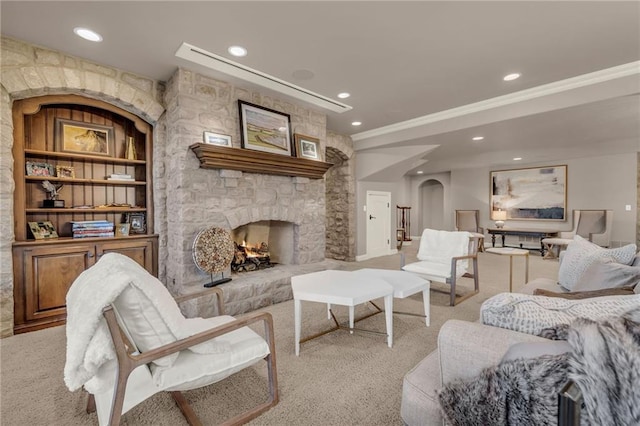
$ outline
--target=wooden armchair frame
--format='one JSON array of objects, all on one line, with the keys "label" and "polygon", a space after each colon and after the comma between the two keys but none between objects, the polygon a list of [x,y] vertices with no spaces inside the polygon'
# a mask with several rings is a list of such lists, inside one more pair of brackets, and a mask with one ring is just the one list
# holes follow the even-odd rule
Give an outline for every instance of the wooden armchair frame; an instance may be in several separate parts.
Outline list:
[{"label": "wooden armchair frame", "polygon": [[[267,363],[269,384],[269,400],[226,421],[223,425],[234,425],[243,424],[253,419],[277,404],[279,400],[278,392],[273,320],[270,313],[254,313],[246,315],[231,322],[157,348],[143,353],[136,354],[135,346],[128,338],[118,322],[117,318],[112,306],[104,308],[103,313],[113,340],[117,356],[118,368],[114,395],[111,410],[109,425],[114,426],[120,423],[128,378],[133,371],[140,366],[169,355],[254,323],[263,322],[265,338],[271,352],[264,358]],[[193,426],[201,426],[202,423],[184,397],[180,391],[170,391],[171,395],[189,424]],[[218,312],[221,316],[224,312],[222,289],[212,288],[204,291],[175,298],[177,304],[199,297],[215,294],[217,300]],[[87,412],[92,412],[96,410],[94,395],[90,394],[87,405]]]},{"label": "wooden armchair frame", "polygon": [[[451,278],[446,278],[442,277],[442,281],[440,281],[431,276],[416,274],[432,281],[443,282],[451,286],[450,293],[450,306],[455,306],[456,302],[461,302],[474,295],[479,292],[478,259],[478,252],[479,238],[472,236],[469,239],[469,246],[468,250],[469,254],[461,256],[456,256],[451,258]],[[470,259],[473,266],[473,273],[468,272],[462,275],[464,277],[469,277],[474,279],[474,291],[462,296],[456,300],[456,293],[455,293],[457,277],[457,264],[459,260]],[[400,256],[401,268],[402,270],[405,265],[405,257],[403,252]],[[434,291],[441,292],[443,291],[430,287]]]}]

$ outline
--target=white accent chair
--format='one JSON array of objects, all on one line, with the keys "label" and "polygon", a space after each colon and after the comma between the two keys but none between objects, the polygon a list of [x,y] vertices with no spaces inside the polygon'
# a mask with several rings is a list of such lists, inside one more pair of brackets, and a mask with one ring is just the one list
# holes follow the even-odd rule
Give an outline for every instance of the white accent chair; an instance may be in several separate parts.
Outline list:
[{"label": "white accent chair", "polygon": [[479,226],[479,210],[456,210],[456,231],[465,231],[470,232],[472,236],[478,239],[478,252],[484,252],[484,228]]},{"label": "white accent chair", "polygon": [[[420,241],[420,245],[417,257],[419,261],[404,265],[404,255],[401,255],[401,269],[408,272],[414,273],[428,280],[450,284],[450,305],[454,306],[456,302],[456,289],[457,279],[463,276],[473,277],[474,281],[474,291],[465,295],[457,300],[461,302],[479,292],[478,266],[477,259],[478,239],[468,232],[464,231],[447,231],[424,229]],[[469,260],[471,260],[473,273],[469,273]]]},{"label": "white accent chair", "polygon": [[572,241],[574,236],[578,235],[602,247],[610,247],[610,241],[613,217],[613,210],[573,210],[573,229],[570,231],[563,231],[558,233],[558,237],[552,238],[546,238],[541,241],[545,246],[545,259],[553,259],[558,258],[561,251]]},{"label": "white accent chair", "polygon": [[[123,266],[100,282],[92,282],[96,286],[117,288],[116,281],[124,282],[122,290],[111,291],[117,296],[102,312],[108,328],[104,339],[112,339],[117,362],[110,361],[102,364],[97,375],[83,385],[90,392],[86,412],[97,411],[99,425],[118,425],[123,414],[155,394],[164,391],[169,392],[190,425],[203,424],[180,392],[203,387],[220,381],[243,369],[265,360],[267,365],[269,395],[268,400],[226,421],[227,425],[243,424],[278,404],[278,393],[273,322],[270,313],[252,313],[239,318],[223,315],[224,310],[222,289],[214,288],[173,299],[166,287],[133,261],[121,255],[107,254],[93,268],[105,266],[100,262],[119,261]],[[218,317],[185,319],[177,304],[206,295],[216,297]],[[190,331],[188,337],[176,338],[174,326],[176,320],[181,323],[195,321],[199,329]],[[264,337],[247,327],[254,323],[264,323]],[[75,298],[79,291],[74,291],[75,305],[68,306],[72,312],[77,312],[83,298]],[[99,327],[92,340],[102,334]],[[95,383],[102,379],[100,387]],[[84,292],[85,298],[92,293]],[[124,278],[115,278],[118,274]]]}]

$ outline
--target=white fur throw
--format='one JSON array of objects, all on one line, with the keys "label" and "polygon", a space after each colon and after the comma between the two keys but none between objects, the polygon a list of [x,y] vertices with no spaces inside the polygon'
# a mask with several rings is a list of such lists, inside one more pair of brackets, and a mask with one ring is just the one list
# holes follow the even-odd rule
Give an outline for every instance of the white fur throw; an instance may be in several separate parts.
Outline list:
[{"label": "white fur throw", "polygon": [[538,335],[545,329],[553,327],[559,324],[568,324],[578,317],[599,320],[612,315],[619,315],[635,307],[640,306],[640,295],[610,296],[576,300],[512,293],[501,293],[486,300],[481,307],[480,322],[484,324],[512,330],[529,334]]},{"label": "white fur throw", "polygon": [[[113,379],[113,366],[116,356],[110,333],[102,313],[103,309],[115,301],[129,285],[134,285],[145,298],[145,302],[163,316],[164,324],[173,335],[172,341],[184,338],[212,327],[212,323],[200,318],[185,319],[180,312],[175,302],[164,285],[129,257],[115,253],[106,253],[94,266],[84,271],[74,282],[66,296],[67,310],[66,333],[67,337],[66,363],[64,370],[64,382],[71,391],[78,389],[83,385],[93,393],[102,391]],[[229,349],[228,343],[210,341],[192,348],[193,352],[206,353],[219,353]]]}]

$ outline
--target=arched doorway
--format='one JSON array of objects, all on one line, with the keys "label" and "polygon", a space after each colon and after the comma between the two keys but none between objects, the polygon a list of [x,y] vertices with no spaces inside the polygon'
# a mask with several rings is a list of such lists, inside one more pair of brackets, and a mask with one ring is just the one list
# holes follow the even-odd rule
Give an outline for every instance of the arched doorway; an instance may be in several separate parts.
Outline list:
[{"label": "arched doorway", "polygon": [[420,217],[421,223],[421,229],[429,228],[441,230],[445,229],[444,218],[444,187],[442,183],[436,180],[431,179],[422,183],[419,188],[419,198],[421,213]]}]

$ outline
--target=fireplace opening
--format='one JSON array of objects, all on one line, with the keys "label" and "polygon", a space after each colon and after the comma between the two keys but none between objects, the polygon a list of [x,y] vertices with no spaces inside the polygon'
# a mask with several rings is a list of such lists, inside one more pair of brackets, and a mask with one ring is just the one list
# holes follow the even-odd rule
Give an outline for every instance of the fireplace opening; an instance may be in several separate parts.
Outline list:
[{"label": "fireplace opening", "polygon": [[231,265],[232,272],[247,272],[270,268],[277,264],[293,264],[294,250],[294,227],[292,222],[266,220],[247,224],[234,229],[231,233],[235,246],[235,250]]}]

